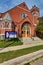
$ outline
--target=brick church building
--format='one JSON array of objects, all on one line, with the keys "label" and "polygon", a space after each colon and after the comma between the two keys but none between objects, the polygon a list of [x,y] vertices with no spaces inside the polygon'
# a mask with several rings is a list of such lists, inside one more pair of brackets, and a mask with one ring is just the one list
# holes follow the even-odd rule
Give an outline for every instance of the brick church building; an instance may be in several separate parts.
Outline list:
[{"label": "brick church building", "polygon": [[39,8],[34,5],[30,10],[25,3],[24,1],[23,3],[22,3],[11,9],[3,13],[0,13],[0,38],[4,38],[5,36],[5,32],[8,31],[16,31],[19,38],[20,37],[26,37],[35,36],[36,35],[35,30],[39,21],[38,18],[40,15],[40,13]]}]

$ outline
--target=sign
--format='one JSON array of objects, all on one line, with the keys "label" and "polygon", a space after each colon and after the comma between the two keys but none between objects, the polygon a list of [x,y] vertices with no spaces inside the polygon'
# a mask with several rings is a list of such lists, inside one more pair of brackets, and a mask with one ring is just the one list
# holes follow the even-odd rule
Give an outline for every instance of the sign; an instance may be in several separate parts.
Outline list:
[{"label": "sign", "polygon": [[5,38],[17,38],[17,32],[10,31],[6,31],[5,34]]}]

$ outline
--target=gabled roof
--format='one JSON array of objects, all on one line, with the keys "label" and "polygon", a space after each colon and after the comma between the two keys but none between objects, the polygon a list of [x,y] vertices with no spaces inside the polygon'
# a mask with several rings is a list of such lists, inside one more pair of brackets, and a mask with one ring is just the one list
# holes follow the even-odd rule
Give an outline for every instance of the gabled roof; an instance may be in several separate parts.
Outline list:
[{"label": "gabled roof", "polygon": [[31,12],[34,11],[34,10],[39,12],[39,8],[35,5],[34,5],[31,10]]},{"label": "gabled roof", "polygon": [[11,22],[12,19],[9,13],[6,13],[4,17],[2,18],[5,20],[10,20]]},{"label": "gabled roof", "polygon": [[29,10],[29,9],[26,4],[25,2],[22,3],[17,6],[19,6],[28,10]]},{"label": "gabled roof", "polygon": [[[8,16],[9,15],[10,15],[13,21],[15,20],[17,13],[17,11],[18,13],[20,9],[21,11],[21,9],[25,11],[30,11],[27,6],[25,2],[22,3],[11,9],[3,13],[2,13],[1,17],[3,18],[7,18]],[[16,22],[18,20],[17,18]],[[18,11],[18,9],[19,9],[19,10]],[[8,13],[9,13],[10,14],[8,14]]]},{"label": "gabled roof", "polygon": [[24,2],[14,7],[7,11],[2,13],[3,14],[12,10],[16,8],[17,8],[17,6],[21,6],[19,7],[24,8],[28,10],[29,10],[29,9],[26,4],[25,2]]}]

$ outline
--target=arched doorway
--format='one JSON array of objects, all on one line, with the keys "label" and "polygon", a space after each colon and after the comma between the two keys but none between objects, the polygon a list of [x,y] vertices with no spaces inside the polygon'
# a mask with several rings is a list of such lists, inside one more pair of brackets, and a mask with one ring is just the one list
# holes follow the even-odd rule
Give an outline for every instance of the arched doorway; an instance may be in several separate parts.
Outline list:
[{"label": "arched doorway", "polygon": [[22,37],[29,37],[30,35],[30,27],[28,22],[24,23],[23,24],[21,30]]}]

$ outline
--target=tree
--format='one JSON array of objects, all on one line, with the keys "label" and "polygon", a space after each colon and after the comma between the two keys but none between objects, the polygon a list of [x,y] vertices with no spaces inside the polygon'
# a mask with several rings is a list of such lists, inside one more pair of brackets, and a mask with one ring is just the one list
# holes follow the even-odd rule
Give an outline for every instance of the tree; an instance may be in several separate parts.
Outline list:
[{"label": "tree", "polygon": [[43,35],[43,17],[40,17],[39,20],[39,25],[38,23],[36,31],[42,33]]}]

